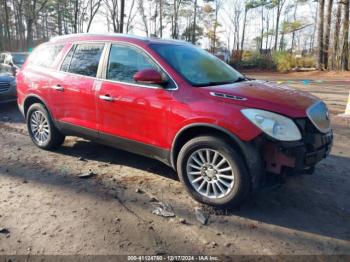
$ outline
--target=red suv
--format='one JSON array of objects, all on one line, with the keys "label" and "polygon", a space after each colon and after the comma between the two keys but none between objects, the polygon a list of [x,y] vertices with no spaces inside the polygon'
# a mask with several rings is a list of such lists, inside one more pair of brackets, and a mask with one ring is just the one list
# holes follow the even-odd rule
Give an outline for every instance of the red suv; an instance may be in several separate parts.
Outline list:
[{"label": "red suv", "polygon": [[28,132],[35,145],[44,149],[52,149],[62,145],[66,135],[76,135],[160,160],[175,169],[189,193],[198,201],[218,207],[238,204],[253,190],[262,185],[267,175],[297,172],[312,172],[316,163],[329,154],[333,137],[326,105],[316,97],[285,86],[263,81],[250,80],[219,59],[199,48],[185,42],[144,38],[125,35],[100,35],[82,34],[58,37],[36,48],[17,76],[18,104],[27,121]]}]

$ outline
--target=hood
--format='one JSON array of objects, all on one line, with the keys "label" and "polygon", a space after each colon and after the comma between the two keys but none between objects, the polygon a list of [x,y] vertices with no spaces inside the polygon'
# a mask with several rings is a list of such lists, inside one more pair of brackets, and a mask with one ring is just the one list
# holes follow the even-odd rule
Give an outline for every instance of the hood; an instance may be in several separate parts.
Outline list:
[{"label": "hood", "polygon": [[219,99],[223,99],[227,101],[233,101],[231,102],[245,107],[261,109],[278,113],[294,118],[307,116],[306,111],[310,106],[319,100],[318,98],[306,92],[300,91],[285,85],[280,85],[265,81],[259,81],[256,80],[252,81],[247,81],[231,84],[219,86],[207,87],[205,89],[209,90],[211,94]]}]

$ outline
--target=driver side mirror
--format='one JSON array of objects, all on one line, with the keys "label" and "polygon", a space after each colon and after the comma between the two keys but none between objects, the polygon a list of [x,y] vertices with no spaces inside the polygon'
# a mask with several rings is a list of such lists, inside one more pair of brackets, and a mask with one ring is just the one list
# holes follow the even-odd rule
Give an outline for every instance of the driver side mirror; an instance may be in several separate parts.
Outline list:
[{"label": "driver side mirror", "polygon": [[161,73],[156,70],[152,69],[143,69],[145,70],[138,71],[138,72],[134,74],[133,78],[136,82],[146,84],[152,84],[161,85],[165,83],[166,81],[162,75]]}]

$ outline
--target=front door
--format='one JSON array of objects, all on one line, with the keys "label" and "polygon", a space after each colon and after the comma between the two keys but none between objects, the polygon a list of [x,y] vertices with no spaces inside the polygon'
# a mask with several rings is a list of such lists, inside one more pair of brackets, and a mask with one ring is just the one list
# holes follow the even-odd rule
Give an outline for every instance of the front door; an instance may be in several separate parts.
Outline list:
[{"label": "front door", "polygon": [[[142,144],[162,148],[166,147],[166,141],[170,100],[172,100],[172,94],[170,90],[167,90],[167,85],[171,86],[175,84],[169,80],[168,84],[164,86],[160,86],[148,84],[139,84],[134,81],[133,77],[135,73],[141,70],[151,68],[161,71],[158,65],[145,53],[141,49],[125,44],[111,44],[105,74],[106,79],[102,84],[99,93],[98,109],[99,115],[98,114],[100,135],[109,137],[111,140],[115,139],[126,146],[130,145],[125,141],[135,142],[139,142],[138,146],[142,148]],[[127,150],[136,151],[129,148],[123,148]]]}]

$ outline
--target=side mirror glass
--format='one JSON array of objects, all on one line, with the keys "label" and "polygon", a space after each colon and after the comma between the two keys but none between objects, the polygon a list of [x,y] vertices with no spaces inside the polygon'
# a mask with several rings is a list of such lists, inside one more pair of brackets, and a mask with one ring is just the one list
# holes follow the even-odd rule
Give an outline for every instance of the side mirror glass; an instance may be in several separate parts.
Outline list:
[{"label": "side mirror glass", "polygon": [[161,85],[165,83],[166,81],[163,77],[161,73],[154,69],[143,69],[145,70],[138,71],[133,77],[134,80],[139,83],[148,84],[152,84]]}]

